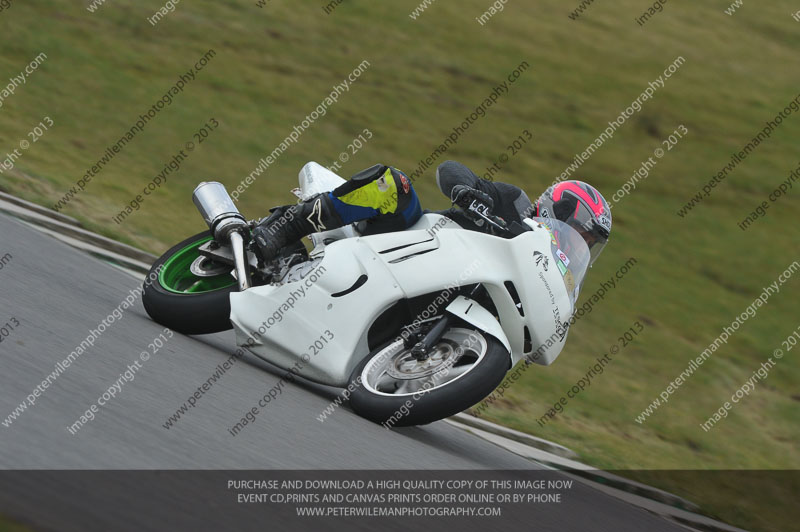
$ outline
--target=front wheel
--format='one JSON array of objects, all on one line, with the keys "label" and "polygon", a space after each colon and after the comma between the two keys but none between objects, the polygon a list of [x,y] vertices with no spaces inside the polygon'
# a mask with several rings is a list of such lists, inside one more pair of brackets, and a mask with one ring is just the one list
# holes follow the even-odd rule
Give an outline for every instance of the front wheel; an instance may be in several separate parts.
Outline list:
[{"label": "front wheel", "polygon": [[153,265],[144,287],[142,298],[145,310],[152,319],[162,325],[184,334],[207,334],[231,329],[229,294],[238,290],[238,284],[231,272],[231,267],[200,258],[199,247],[213,239],[209,231],[205,231],[178,243],[161,256]]},{"label": "front wheel", "polygon": [[453,415],[470,407],[491,393],[501,382],[510,365],[510,354],[498,340],[478,330],[454,327],[447,331],[426,360],[417,362],[401,338],[369,354],[356,368],[351,377],[351,386],[354,390],[350,399],[350,405],[357,414],[387,427],[425,424]]}]

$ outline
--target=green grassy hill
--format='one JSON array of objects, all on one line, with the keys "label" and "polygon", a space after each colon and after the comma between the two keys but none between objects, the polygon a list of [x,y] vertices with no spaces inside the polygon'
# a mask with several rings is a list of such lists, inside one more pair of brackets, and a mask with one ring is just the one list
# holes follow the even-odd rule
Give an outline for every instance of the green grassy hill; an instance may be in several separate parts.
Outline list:
[{"label": "green grassy hill", "polygon": [[[797,350],[787,354],[753,392],[708,433],[698,426],[715,412],[799,325],[800,276],[791,280],[642,425],[633,419],[772,282],[800,255],[797,226],[798,184],[745,232],[736,226],[799,165],[800,112],[790,116],[700,204],[682,218],[676,212],[800,92],[796,67],[799,24],[789,15],[797,6],[787,0],[746,4],[729,17],[727,0],[688,5],[670,2],[642,27],[635,22],[648,5],[631,0],[593,3],[576,21],[567,16],[580,2],[511,2],[482,26],[474,19],[489,9],[489,1],[435,2],[414,21],[408,16],[417,4],[346,0],[328,15],[320,2],[303,3],[273,0],[260,9],[252,2],[185,1],[154,27],[146,21],[163,3],[110,0],[91,13],[78,2],[15,3],[0,14],[0,85],[43,51],[48,59],[0,106],[0,153],[11,152],[45,116],[55,124],[0,177],[0,188],[51,207],[209,49],[216,53],[207,65],[63,210],[93,229],[158,254],[204,226],[189,197],[198,181],[216,179],[233,189],[364,59],[370,63],[363,75],[239,197],[241,211],[254,218],[276,204],[291,202],[298,169],[310,159],[329,166],[366,127],[374,137],[341,167],[344,176],[381,161],[411,173],[517,67],[527,61],[528,68],[445,155],[483,173],[526,128],[535,135],[494,178],[522,186],[535,198],[678,56],[685,64],[573,175],[591,182],[610,198],[681,124],[689,132],[614,209],[613,239],[585,282],[584,297],[591,294],[632,256],[639,262],[574,329],[560,358],[549,368],[534,367],[487,411],[485,417],[572,447],[590,464],[611,469],[794,469],[800,468]],[[637,319],[646,329],[555,419],[540,428],[538,420]],[[212,117],[221,124],[140,208],[118,226],[111,220]],[[698,485],[665,486],[702,502],[731,521],[759,529],[774,527],[744,500],[737,508]],[[433,167],[414,182],[426,208],[444,208],[448,202],[435,188]]]}]

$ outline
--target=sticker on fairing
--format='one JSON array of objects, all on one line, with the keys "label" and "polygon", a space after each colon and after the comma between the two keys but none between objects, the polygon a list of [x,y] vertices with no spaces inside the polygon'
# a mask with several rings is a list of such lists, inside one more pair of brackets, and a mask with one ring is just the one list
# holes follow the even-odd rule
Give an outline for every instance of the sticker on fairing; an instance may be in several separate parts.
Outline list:
[{"label": "sticker on fairing", "polygon": [[547,230],[550,236],[551,243],[556,246],[558,245],[558,244],[553,231],[550,227],[545,224],[540,223],[539,222],[538,227],[543,228]]},{"label": "sticker on fairing", "polygon": [[573,275],[571,271],[567,270],[565,274],[564,275],[564,279],[568,292],[573,292],[575,289],[575,280]]},{"label": "sticker on fairing", "polygon": [[548,257],[542,253],[538,251],[534,251],[533,257],[537,266],[541,265],[543,267],[544,271],[548,271],[549,261]]},{"label": "sticker on fairing", "polygon": [[569,266],[570,261],[566,254],[560,249],[557,249],[557,257],[563,262],[565,266]]}]

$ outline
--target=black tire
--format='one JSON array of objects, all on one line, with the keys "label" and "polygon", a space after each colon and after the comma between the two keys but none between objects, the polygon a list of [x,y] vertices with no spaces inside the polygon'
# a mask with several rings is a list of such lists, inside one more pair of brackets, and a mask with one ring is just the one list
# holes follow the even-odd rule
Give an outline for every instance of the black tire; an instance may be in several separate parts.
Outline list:
[{"label": "black tire", "polygon": [[142,299],[145,310],[154,321],[179,333],[192,335],[213,333],[231,329],[229,293],[238,291],[238,285],[234,285],[203,293],[191,294],[181,294],[170,291],[161,284],[160,278],[155,274],[168,259],[191,244],[200,240],[207,239],[210,235],[209,230],[188,238],[169,249],[152,266],[148,278],[154,281],[145,283]]},{"label": "black tire", "polygon": [[[498,340],[478,330],[468,329],[486,341],[486,352],[483,358],[470,370],[457,379],[438,388],[432,389],[421,395],[406,395],[394,396],[377,394],[357,380],[369,362],[389,346],[391,342],[375,350],[362,360],[352,373],[350,379],[350,388],[353,392],[350,397],[350,406],[359,415],[374,422],[394,426],[422,425],[451,416],[467,409],[480,401],[492,392],[502,381],[510,366],[510,354]],[[403,408],[407,401],[411,401],[413,406]],[[451,328],[449,332],[461,328]]]}]

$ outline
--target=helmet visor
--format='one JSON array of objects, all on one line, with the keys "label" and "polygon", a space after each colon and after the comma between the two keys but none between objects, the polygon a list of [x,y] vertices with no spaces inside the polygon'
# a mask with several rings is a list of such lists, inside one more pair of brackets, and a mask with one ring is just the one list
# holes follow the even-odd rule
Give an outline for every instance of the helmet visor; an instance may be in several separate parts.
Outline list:
[{"label": "helmet visor", "polygon": [[586,229],[586,224],[579,223],[579,221],[574,217],[569,220],[569,225],[573,227],[583,238],[589,248],[590,254],[589,266],[591,266],[605,247],[608,241],[608,231],[599,226],[592,220],[588,222],[590,229]]}]

